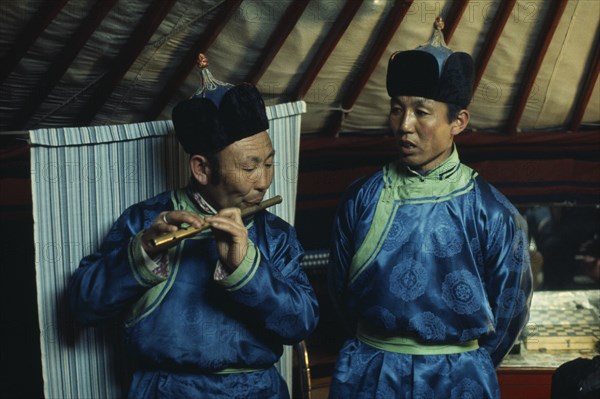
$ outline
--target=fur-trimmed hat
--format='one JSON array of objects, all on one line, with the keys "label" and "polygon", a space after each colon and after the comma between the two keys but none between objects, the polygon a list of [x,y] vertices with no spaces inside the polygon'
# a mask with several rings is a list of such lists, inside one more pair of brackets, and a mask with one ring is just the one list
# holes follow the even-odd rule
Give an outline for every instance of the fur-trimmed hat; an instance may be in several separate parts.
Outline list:
[{"label": "fur-trimmed hat", "polygon": [[263,99],[255,86],[249,83],[243,83],[235,86],[215,80],[206,68],[207,63],[203,68],[201,89],[189,99],[182,101],[175,106],[172,112],[172,119],[176,135],[180,143],[188,154],[215,154],[234,142],[269,129],[269,124]]},{"label": "fur-trimmed hat", "polygon": [[439,17],[436,21],[436,28],[429,43],[412,50],[396,52],[389,59],[386,83],[388,94],[391,98],[403,95],[410,96],[417,96],[458,105],[466,109],[472,98],[474,81],[474,62],[469,54],[462,52],[454,52],[446,46],[441,30],[444,22]]}]

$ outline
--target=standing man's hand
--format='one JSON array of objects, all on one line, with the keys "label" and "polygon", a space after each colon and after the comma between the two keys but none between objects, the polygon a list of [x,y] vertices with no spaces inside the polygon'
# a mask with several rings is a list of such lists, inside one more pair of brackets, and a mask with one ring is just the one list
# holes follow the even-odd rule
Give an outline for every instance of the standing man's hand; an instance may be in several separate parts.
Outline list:
[{"label": "standing man's hand", "polygon": [[242,221],[241,212],[239,208],[226,208],[219,211],[216,215],[208,217],[205,219],[211,226],[217,242],[217,248],[221,263],[231,272],[237,269],[246,255],[248,248],[248,232]]}]

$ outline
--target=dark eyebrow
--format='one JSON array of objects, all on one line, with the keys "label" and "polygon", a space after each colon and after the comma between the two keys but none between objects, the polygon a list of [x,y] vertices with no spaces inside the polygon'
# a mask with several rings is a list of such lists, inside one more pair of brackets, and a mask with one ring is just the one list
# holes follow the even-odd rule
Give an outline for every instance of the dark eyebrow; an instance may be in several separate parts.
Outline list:
[{"label": "dark eyebrow", "polygon": [[[244,161],[248,161],[252,162],[257,163],[261,162],[261,159],[259,157],[253,156],[249,156],[244,159]],[[269,153],[265,159],[266,160],[275,156],[275,150],[274,150]]]},{"label": "dark eyebrow", "polygon": [[426,98],[416,98],[413,102],[414,106],[424,106],[429,107],[433,104],[432,100],[424,99]]},{"label": "dark eyebrow", "polygon": [[411,102],[412,105],[416,107],[429,106],[431,106],[432,102],[432,101],[422,97],[415,97]]},{"label": "dark eyebrow", "polygon": [[407,104],[394,97],[391,101],[391,106],[395,105],[402,106],[410,105],[414,107],[425,106],[431,106],[433,101],[426,98],[420,97],[415,97]]}]

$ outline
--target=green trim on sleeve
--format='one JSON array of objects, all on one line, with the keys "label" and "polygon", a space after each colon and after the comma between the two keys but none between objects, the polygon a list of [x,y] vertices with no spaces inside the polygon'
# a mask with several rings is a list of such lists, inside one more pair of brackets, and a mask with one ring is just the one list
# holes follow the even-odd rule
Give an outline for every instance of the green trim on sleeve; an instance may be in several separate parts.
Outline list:
[{"label": "green trim on sleeve", "polygon": [[143,231],[139,231],[131,240],[129,246],[129,264],[133,274],[138,283],[143,286],[151,286],[163,282],[165,279],[151,272],[146,266],[144,257],[142,253],[141,236],[142,238]]},{"label": "green trim on sleeve", "polygon": [[250,281],[256,272],[261,259],[260,251],[257,250],[253,242],[249,240],[248,250],[244,259],[237,269],[224,279],[217,281],[218,284],[222,286],[228,291],[234,291],[240,289]]},{"label": "green trim on sleeve", "polygon": [[168,251],[176,251],[173,259],[175,260],[171,266],[171,270],[168,278],[153,286],[137,301],[133,304],[129,312],[129,316],[125,322],[125,327],[129,328],[153,312],[162,302],[162,301],[173,285],[177,275],[181,258],[182,251],[179,249],[172,249]]}]

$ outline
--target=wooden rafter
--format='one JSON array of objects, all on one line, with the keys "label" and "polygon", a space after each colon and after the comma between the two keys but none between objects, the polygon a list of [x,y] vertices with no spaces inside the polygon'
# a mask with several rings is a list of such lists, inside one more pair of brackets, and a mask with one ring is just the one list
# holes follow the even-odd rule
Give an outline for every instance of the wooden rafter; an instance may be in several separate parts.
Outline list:
[{"label": "wooden rafter", "polygon": [[518,125],[523,114],[529,96],[545,55],[567,4],[567,0],[557,0],[559,1],[549,3],[550,9],[542,27],[542,32],[539,36],[524,73],[524,80],[515,97],[516,102],[510,113],[506,130],[510,134],[516,134]]},{"label": "wooden rafter", "polygon": [[108,13],[117,2],[119,0],[98,0],[94,6],[80,24],[76,30],[71,34],[69,39],[61,51],[55,58],[54,62],[50,65],[44,77],[36,84],[35,91],[31,93],[10,124],[9,129],[19,130],[26,127],[27,122],[37,109],[44,101],[57,83],[67,70],[80,51]]},{"label": "wooden rafter", "polygon": [[280,19],[278,24],[251,70],[248,73],[244,81],[252,83],[256,85],[279,51],[299,19],[303,13],[309,2],[308,0],[297,0],[291,2],[285,13]]},{"label": "wooden rafter", "polygon": [[308,67],[300,78],[297,85],[290,92],[290,97],[295,100],[299,100],[303,98],[309,89],[327,60],[337,45],[339,41],[350,24],[353,18],[363,2],[362,0],[347,1],[342,10],[326,36],[323,42],[319,47]]},{"label": "wooden rafter", "polygon": [[122,48],[118,55],[110,64],[110,68],[96,86],[96,91],[89,100],[77,121],[78,125],[88,125],[92,121],[96,114],[108,99],[115,88],[137,58],[153,34],[159,26],[174,4],[177,0],[154,0],[135,28],[126,44]]},{"label": "wooden rafter", "polygon": [[501,1],[487,34],[485,40],[482,50],[475,60],[475,74],[474,89],[477,88],[494,50],[516,3],[516,0],[504,0],[506,1]]},{"label": "wooden rafter", "polygon": [[19,34],[17,38],[0,64],[0,84],[4,82],[5,80],[19,63],[30,47],[51,22],[54,18],[62,9],[68,0],[55,0],[53,1],[45,1],[38,11]]},{"label": "wooden rafter", "polygon": [[597,26],[596,35],[590,59],[586,67],[585,80],[580,91],[580,93],[577,97],[577,102],[574,108],[574,112],[569,125],[569,130],[575,132],[579,130],[582,120],[600,73],[600,26]]},{"label": "wooden rafter", "polygon": [[369,62],[365,62],[356,74],[357,78],[349,87],[342,97],[342,111],[334,112],[327,122],[325,130],[326,134],[332,136],[337,137],[346,111],[353,106],[360,93],[366,84],[379,61],[410,7],[413,1],[411,0],[405,0],[403,1],[396,1],[390,11],[387,15],[380,30],[372,42],[373,44],[365,58]]},{"label": "wooden rafter", "polygon": [[217,14],[212,21],[206,28],[204,32],[189,49],[178,66],[152,104],[147,113],[147,120],[155,120],[166,105],[196,65],[196,61],[199,53],[204,53],[213,43],[222,30],[239,7],[241,0],[226,0],[217,10]]},{"label": "wooden rafter", "polygon": [[451,6],[447,14],[444,19],[445,23],[445,26],[443,31],[444,35],[445,42],[449,43],[468,4],[468,2],[464,0],[460,0],[451,2]]}]

